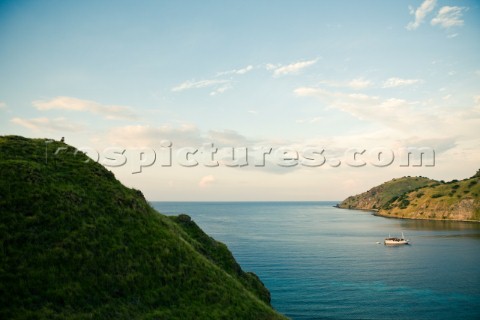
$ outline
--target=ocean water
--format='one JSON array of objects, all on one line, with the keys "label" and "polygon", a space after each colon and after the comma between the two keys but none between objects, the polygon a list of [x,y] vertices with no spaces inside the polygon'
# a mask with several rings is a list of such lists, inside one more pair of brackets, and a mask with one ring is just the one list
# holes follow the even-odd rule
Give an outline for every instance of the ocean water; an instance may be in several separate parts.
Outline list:
[{"label": "ocean water", "polygon": [[[152,202],[153,206],[163,214],[174,215],[185,213],[191,216],[201,228],[216,239],[226,243],[244,270],[255,272],[271,291],[273,308],[293,319],[297,320],[325,319],[480,319],[480,223],[450,222],[392,219],[374,216],[367,212],[334,208],[335,202]],[[411,242],[409,246],[389,247],[383,245],[383,240],[387,235],[400,236],[402,231]]]}]

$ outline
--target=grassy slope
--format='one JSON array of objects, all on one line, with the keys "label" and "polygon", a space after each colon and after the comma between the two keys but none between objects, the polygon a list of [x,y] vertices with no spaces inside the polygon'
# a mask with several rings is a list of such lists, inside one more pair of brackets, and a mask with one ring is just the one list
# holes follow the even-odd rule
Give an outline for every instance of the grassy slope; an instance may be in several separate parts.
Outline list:
[{"label": "grassy slope", "polygon": [[270,303],[270,293],[260,280],[254,273],[248,272],[244,272],[236,261],[226,245],[217,241],[204,233],[188,215],[183,214],[171,217],[170,218],[175,222],[189,235],[185,237],[194,248],[234,277],[240,280],[243,285],[251,291],[253,292],[265,302]]},{"label": "grassy slope", "polygon": [[380,210],[379,214],[387,216],[406,218],[446,220],[465,220],[480,221],[480,177],[477,172],[477,175],[471,178],[460,181],[455,180],[451,182],[439,184],[428,188],[424,188],[404,194],[386,207]]},{"label": "grassy slope", "polygon": [[[10,136],[0,138],[0,319],[9,319],[252,319],[283,319],[268,304],[269,298],[263,285],[241,270],[225,246],[206,236],[198,237],[186,230],[181,221],[161,215],[150,207],[139,191],[122,186],[110,172],[98,164],[86,161],[86,156],[81,154],[73,155],[73,148],[59,142],[49,143],[49,161],[45,164],[45,140]],[[59,147],[69,148],[56,156],[52,153]]]},{"label": "grassy slope", "polygon": [[396,198],[407,192],[429,185],[437,184],[437,181],[422,177],[402,177],[404,178],[393,179],[369,190],[368,191],[358,195],[349,197],[340,203],[338,207],[352,209],[375,210],[383,207]]},{"label": "grassy slope", "polygon": [[338,207],[352,209],[377,210],[379,215],[401,218],[445,220],[457,220],[480,221],[480,170],[473,177],[460,181],[454,180],[447,183],[437,181],[422,177],[405,177],[391,180],[358,195],[349,197],[342,202]]}]

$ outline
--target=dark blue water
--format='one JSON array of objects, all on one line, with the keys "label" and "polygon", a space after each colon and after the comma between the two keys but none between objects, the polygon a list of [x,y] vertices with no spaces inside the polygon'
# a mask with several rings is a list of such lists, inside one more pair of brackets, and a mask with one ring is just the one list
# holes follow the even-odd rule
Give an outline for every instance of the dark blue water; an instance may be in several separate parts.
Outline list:
[{"label": "dark blue water", "polygon": [[[188,213],[203,230],[218,240],[226,243],[244,270],[255,272],[271,291],[273,308],[293,319],[480,319],[480,223],[403,220],[377,217],[365,212],[333,208],[334,202],[196,202],[153,202],[153,206],[159,211],[168,215]],[[411,242],[409,246],[385,247],[382,240],[389,234],[399,236],[402,230]]]}]

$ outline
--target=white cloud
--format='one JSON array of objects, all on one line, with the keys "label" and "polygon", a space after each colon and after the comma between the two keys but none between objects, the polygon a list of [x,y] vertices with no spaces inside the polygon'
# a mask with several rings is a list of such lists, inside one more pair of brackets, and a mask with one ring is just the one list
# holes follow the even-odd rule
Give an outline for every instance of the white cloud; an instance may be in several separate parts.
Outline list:
[{"label": "white cloud", "polygon": [[410,14],[415,16],[415,20],[407,24],[406,28],[409,30],[413,30],[417,29],[424,20],[426,18],[427,14],[431,12],[434,8],[436,4],[436,0],[426,0],[415,10],[410,7]]},{"label": "white cloud", "polygon": [[309,87],[300,87],[296,89],[295,88],[294,92],[296,95],[301,96],[314,96],[318,93],[320,89]]},{"label": "white cloud", "polygon": [[443,6],[439,11],[436,17],[431,20],[431,24],[434,26],[437,25],[444,28],[449,28],[459,26],[463,26],[464,22],[462,19],[462,13],[465,9],[464,7],[452,6]]},{"label": "white cloud", "polygon": [[216,181],[215,177],[212,175],[208,175],[203,177],[202,177],[198,184],[200,188],[205,188],[209,186]]},{"label": "white cloud", "polygon": [[354,79],[349,82],[348,82],[347,86],[353,89],[360,90],[358,89],[363,89],[371,86],[372,85],[371,81],[363,79],[364,78],[358,78]]},{"label": "white cloud", "polygon": [[110,129],[105,140],[112,144],[120,145],[126,147],[158,147],[160,143],[165,140],[171,142],[174,148],[191,147],[200,147],[206,143],[214,143],[216,147],[229,146],[227,147],[238,146],[243,147],[255,143],[255,141],[249,139],[233,130],[211,130],[207,132],[203,132],[196,126],[192,124],[180,124],[178,125],[167,124],[159,126],[139,125],[132,125],[116,127]]},{"label": "white cloud", "polygon": [[213,142],[217,146],[221,146],[236,147],[234,146],[243,147],[253,143],[253,141],[249,140],[244,136],[233,130],[221,130],[223,131],[215,130],[210,130],[204,140],[208,142]]},{"label": "white cloud", "polygon": [[[371,96],[363,94],[353,94],[329,91],[319,88],[313,88],[303,87],[293,91],[299,96],[311,96],[316,98],[328,107],[338,109],[360,119],[374,124],[381,125],[385,133],[381,134],[375,134],[377,146],[383,140],[388,142],[393,137],[401,137],[406,138],[419,137],[423,140],[428,139],[439,139],[445,142],[445,146],[436,145],[438,149],[447,150],[446,146],[455,147],[459,153],[466,148],[474,149],[480,146],[480,140],[478,136],[478,129],[480,125],[480,97],[473,97],[474,104],[470,106],[439,107],[429,100],[421,103],[421,108],[419,102],[412,102],[401,99],[391,98],[387,99],[376,96]],[[351,141],[364,141],[357,135],[353,135]]]},{"label": "white cloud", "polygon": [[6,106],[8,105],[4,102],[0,101],[0,109],[8,107]]},{"label": "white cloud", "polygon": [[325,118],[321,117],[314,117],[312,118],[304,119],[300,119],[296,120],[296,123],[301,124],[308,123],[313,124],[321,122]]},{"label": "white cloud", "polygon": [[480,117],[480,95],[473,97],[474,106],[472,110],[472,112],[474,115],[475,116],[476,114],[476,117]]},{"label": "white cloud", "polygon": [[290,74],[295,74],[306,68],[315,64],[318,60],[319,59],[316,59],[312,60],[300,61],[283,66],[279,65],[268,64],[266,65],[266,69],[270,71],[273,71],[274,76],[278,76]]},{"label": "white cloud", "polygon": [[185,90],[203,88],[225,84],[230,82],[230,80],[218,79],[212,79],[210,80],[190,81],[186,81],[172,88],[171,91],[176,92],[184,91]]},{"label": "white cloud", "polygon": [[215,89],[214,91],[210,92],[210,95],[213,96],[221,94],[228,90],[232,88],[233,87],[229,84],[227,84],[225,85]]},{"label": "white cloud", "polygon": [[189,124],[173,125],[167,124],[162,126],[136,125],[131,125],[112,128],[107,135],[107,139],[110,143],[120,145],[126,147],[157,147],[162,140],[166,140],[172,142],[176,147],[195,146],[201,145],[202,141],[200,130],[196,126]]},{"label": "white cloud", "polygon": [[60,96],[47,101],[38,100],[33,102],[33,104],[37,109],[41,111],[57,109],[60,110],[79,111],[83,111],[101,115],[109,119],[125,119],[129,120],[138,118],[131,107],[114,105],[103,105],[97,102],[70,97]]},{"label": "white cloud", "polygon": [[[170,89],[173,92],[179,92],[192,89],[198,89],[205,88],[214,87],[210,94],[212,96],[219,95],[232,88],[232,79],[207,79],[203,80],[195,81],[192,80],[186,81]],[[243,68],[226,71],[217,73],[216,77],[224,76],[229,75],[243,75],[253,70],[254,68],[251,64]]]},{"label": "white cloud", "polygon": [[81,130],[84,126],[70,122],[64,118],[57,118],[51,119],[43,117],[40,118],[26,119],[15,117],[17,118],[10,119],[12,123],[19,125],[34,131],[45,131],[49,132],[56,131],[77,132]]},{"label": "white cloud", "polygon": [[[480,140],[477,133],[480,126],[480,107],[474,115],[472,108],[464,107],[460,113],[457,108],[445,109],[439,109],[432,105],[426,105],[419,108],[405,101],[394,99],[382,99],[374,97],[366,97],[362,105],[355,108],[355,99],[350,100],[350,105],[342,106],[340,99],[349,100],[340,92],[336,102],[325,98],[317,97],[323,101],[330,103],[332,107],[340,108],[344,111],[368,121],[382,125],[382,127],[373,126],[361,132],[347,132],[330,137],[313,138],[303,142],[308,145],[321,146],[326,147],[326,156],[328,160],[332,155],[341,157],[346,148],[355,147],[365,148],[367,152],[374,148],[383,147],[392,149],[395,153],[406,147],[429,147],[435,150],[437,162],[442,164],[442,167],[452,164],[461,162],[470,170],[477,165],[480,158],[475,152],[480,146]],[[370,171],[366,169],[366,175],[373,173],[375,177],[379,172]],[[376,104],[374,108],[369,108],[368,101]],[[390,176],[396,169],[392,166],[389,170]],[[398,176],[406,175],[399,171]],[[419,170],[417,174],[426,175]],[[338,146],[339,151],[334,150]],[[346,168],[342,165],[342,171]],[[423,110],[426,106],[427,110]]]},{"label": "white cloud", "polygon": [[320,84],[324,84],[331,87],[341,87],[348,88],[356,90],[359,90],[367,88],[373,86],[374,84],[373,82],[362,77],[358,78],[356,78],[349,81],[343,82],[332,81],[328,80],[324,80],[320,81]]},{"label": "white cloud", "polygon": [[411,85],[416,84],[422,82],[422,80],[418,79],[404,79],[396,77],[393,77],[386,80],[383,85],[383,88],[389,88],[403,86]]},{"label": "white cloud", "polygon": [[244,74],[252,70],[253,70],[253,66],[251,65],[248,66],[242,69],[236,70],[236,72],[234,73],[239,74]]},{"label": "white cloud", "polygon": [[282,65],[277,64],[277,65],[269,63],[267,64],[266,64],[265,68],[267,69],[265,70],[271,71],[276,69]]},{"label": "white cloud", "polygon": [[407,147],[419,147],[428,146],[434,149],[437,154],[442,153],[451,149],[456,146],[456,137],[452,136],[436,138],[420,138],[417,136],[412,136],[408,138],[402,139],[396,142],[401,146]]},{"label": "white cloud", "polygon": [[218,76],[229,75],[235,74],[242,75],[247,73],[253,70],[255,68],[251,65],[249,65],[245,67],[240,69],[235,69],[227,71],[220,72],[216,75]]},{"label": "white cloud", "polygon": [[[333,92],[319,88],[302,87],[294,90],[294,93],[300,96],[312,96],[317,98],[331,107],[339,109],[350,114],[359,119],[370,121],[381,124],[385,126],[400,129],[409,128],[415,125],[421,124],[423,120],[429,119],[429,116],[413,110],[412,106],[413,104],[405,100],[396,98],[384,99],[377,96],[372,96],[359,93],[351,93]],[[430,115],[430,119],[435,117]]]}]

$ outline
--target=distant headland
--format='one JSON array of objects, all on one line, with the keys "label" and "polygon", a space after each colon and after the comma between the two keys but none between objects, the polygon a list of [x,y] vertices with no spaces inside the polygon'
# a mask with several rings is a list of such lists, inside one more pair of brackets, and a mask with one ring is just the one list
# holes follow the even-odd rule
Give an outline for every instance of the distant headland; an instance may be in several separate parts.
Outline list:
[{"label": "distant headland", "polygon": [[442,220],[473,221],[480,222],[480,169],[473,177],[462,180],[453,180],[449,182],[438,181],[423,177],[404,177],[391,180],[358,195],[348,197],[337,206],[340,208],[375,211],[377,215],[388,217],[415,219]]}]

